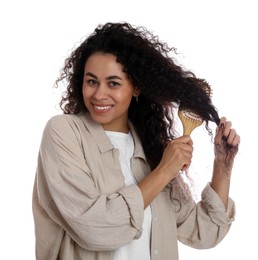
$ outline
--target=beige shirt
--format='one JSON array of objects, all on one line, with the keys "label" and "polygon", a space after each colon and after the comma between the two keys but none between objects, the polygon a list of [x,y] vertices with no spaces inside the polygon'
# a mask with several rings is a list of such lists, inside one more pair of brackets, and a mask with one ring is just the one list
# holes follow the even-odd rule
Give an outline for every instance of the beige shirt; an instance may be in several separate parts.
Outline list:
[{"label": "beige shirt", "polygon": [[[38,164],[33,195],[33,210],[35,225],[36,247],[36,260],[112,260],[116,249],[141,236],[144,211],[144,205],[141,192],[137,185],[125,186],[119,160],[118,150],[113,147],[102,126],[92,121],[89,114],[82,115],[58,115],[49,120],[44,130],[38,160]],[[235,211],[233,202],[230,198],[228,208],[226,213],[223,203],[208,184],[202,192],[202,200],[197,205],[193,201],[183,202],[182,194],[175,185],[172,195],[183,203],[180,211],[175,203],[171,203],[168,187],[160,193],[151,204],[152,217],[151,260],[178,260],[178,254],[177,240],[196,248],[207,248],[212,247],[219,243],[227,233],[234,218]],[[135,142],[135,148],[131,163],[132,172],[139,183],[150,171],[139,139],[132,125],[129,126]]]}]

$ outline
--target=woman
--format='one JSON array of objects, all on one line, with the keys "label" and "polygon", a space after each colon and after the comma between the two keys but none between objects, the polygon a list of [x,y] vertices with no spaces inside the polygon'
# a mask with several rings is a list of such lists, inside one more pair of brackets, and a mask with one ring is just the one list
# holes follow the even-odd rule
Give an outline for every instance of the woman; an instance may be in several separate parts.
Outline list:
[{"label": "woman", "polygon": [[[108,23],[103,26],[99,26],[71,55],[66,61],[63,71],[56,84],[67,79],[67,90],[60,103],[65,115],[57,115],[50,119],[44,130],[39,155],[33,198],[33,210],[35,223],[36,245],[36,255],[38,260],[63,259],[130,259],[139,260],[156,259],[178,259],[177,240],[194,248],[208,248],[217,245],[227,234],[235,214],[234,203],[229,197],[230,178],[234,160],[241,138],[231,126],[231,122],[219,117],[209,95],[210,89],[208,83],[177,65],[170,56],[170,52],[175,51],[142,27],[135,28],[126,23]],[[202,192],[202,200],[196,204],[181,176],[181,171],[187,171],[191,163],[193,144],[190,135],[176,137],[174,131],[174,109],[176,104],[196,112],[204,119],[208,133],[212,134],[208,124],[211,120],[218,125],[214,139],[215,151],[213,177]]]}]

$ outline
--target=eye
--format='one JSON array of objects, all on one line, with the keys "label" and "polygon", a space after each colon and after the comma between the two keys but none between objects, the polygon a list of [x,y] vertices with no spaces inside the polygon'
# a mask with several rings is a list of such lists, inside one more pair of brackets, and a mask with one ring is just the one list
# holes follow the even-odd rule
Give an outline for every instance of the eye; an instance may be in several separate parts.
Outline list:
[{"label": "eye", "polygon": [[98,83],[96,80],[92,79],[88,79],[87,81],[86,79],[87,84],[91,86],[95,86],[99,84]]},{"label": "eye", "polygon": [[111,87],[116,87],[120,86],[120,83],[119,83],[115,81],[110,81],[109,83]]}]

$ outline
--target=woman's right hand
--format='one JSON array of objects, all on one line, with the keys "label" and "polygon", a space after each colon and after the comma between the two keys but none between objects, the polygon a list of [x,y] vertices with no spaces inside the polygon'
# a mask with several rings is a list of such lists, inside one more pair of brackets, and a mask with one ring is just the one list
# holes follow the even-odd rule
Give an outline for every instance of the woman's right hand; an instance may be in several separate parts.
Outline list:
[{"label": "woman's right hand", "polygon": [[186,170],[189,166],[191,162],[193,150],[193,143],[190,136],[185,135],[169,142],[163,153],[162,158],[158,166],[143,179],[138,185],[142,193],[143,198],[144,202],[145,209],[152,201],[164,188],[168,183],[178,175],[181,170]]},{"label": "woman's right hand", "polygon": [[193,143],[191,138],[189,135],[185,135],[180,137],[169,142],[163,153],[162,159],[161,160],[157,168],[167,174],[171,175],[171,179],[175,178],[181,170],[183,171],[188,169],[191,163],[193,151]]}]

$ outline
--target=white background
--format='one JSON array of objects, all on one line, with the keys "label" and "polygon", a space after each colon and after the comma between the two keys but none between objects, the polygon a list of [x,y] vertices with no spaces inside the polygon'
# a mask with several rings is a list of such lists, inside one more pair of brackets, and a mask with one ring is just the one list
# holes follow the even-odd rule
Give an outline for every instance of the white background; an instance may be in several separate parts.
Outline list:
[{"label": "white background", "polygon": [[[180,260],[196,259],[200,260],[205,259],[253,259],[257,257],[257,238],[253,236],[258,233],[257,222],[257,143],[257,68],[258,52],[257,27],[258,21],[257,8],[254,1],[214,1],[202,0],[176,1],[140,1],[105,0],[101,1],[56,0],[50,1],[9,0],[0,2],[0,37],[1,127],[0,141],[1,179],[0,184],[1,256],[6,255],[3,259],[34,259],[34,230],[31,206],[32,190],[39,146],[43,127],[50,116],[62,112],[56,108],[60,92],[52,87],[65,59],[74,45],[101,23],[126,21],[135,25],[143,25],[170,45],[176,47],[180,55],[181,62],[189,69],[193,70],[197,76],[207,79],[214,89],[213,101],[220,114],[230,119],[242,138],[240,150],[235,163],[231,189],[231,195],[236,202],[237,208],[236,219],[227,237],[215,248],[207,250],[196,250],[180,245]],[[192,169],[200,187],[209,180],[212,167],[212,148],[210,138],[201,126],[193,134],[195,153]]]}]

